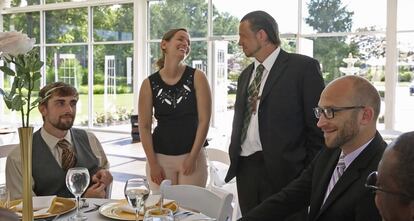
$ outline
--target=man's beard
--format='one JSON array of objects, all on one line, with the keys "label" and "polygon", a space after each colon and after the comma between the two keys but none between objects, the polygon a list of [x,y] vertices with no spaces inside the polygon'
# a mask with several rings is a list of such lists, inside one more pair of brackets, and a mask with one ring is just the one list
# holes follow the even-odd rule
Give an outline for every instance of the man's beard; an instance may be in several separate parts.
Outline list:
[{"label": "man's beard", "polygon": [[257,52],[261,50],[262,47],[261,46],[257,46],[257,48],[253,51],[249,53],[244,52],[247,58],[248,57],[254,57]]},{"label": "man's beard", "polygon": [[343,127],[340,131],[339,129],[338,132],[337,136],[329,146],[332,147],[338,147],[342,146],[351,140],[359,134],[359,129],[357,125],[356,118],[353,118],[352,120],[345,122]]},{"label": "man's beard", "polygon": [[69,130],[73,125],[75,118],[74,116],[70,115],[70,116],[72,117],[72,120],[68,121],[69,120],[63,121],[62,119],[63,117],[68,116],[69,116],[69,115],[65,115],[60,117],[58,122],[52,125],[56,128],[62,130]]}]

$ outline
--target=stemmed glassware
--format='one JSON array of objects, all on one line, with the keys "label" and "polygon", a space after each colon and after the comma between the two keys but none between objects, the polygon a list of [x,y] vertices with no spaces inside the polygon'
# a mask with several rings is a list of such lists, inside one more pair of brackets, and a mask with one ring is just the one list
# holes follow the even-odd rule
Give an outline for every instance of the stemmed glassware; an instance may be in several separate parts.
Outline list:
[{"label": "stemmed glassware", "polygon": [[6,186],[6,185],[1,184],[3,185],[0,185],[0,208],[4,208],[8,209],[9,207],[9,192]]},{"label": "stemmed glassware", "polygon": [[170,209],[166,208],[163,208],[157,207],[155,208],[149,209],[149,210],[145,212],[144,221],[174,221],[174,218],[173,213]]},{"label": "stemmed glassware", "polygon": [[135,209],[135,213],[136,221],[140,220],[139,219],[139,213],[142,207],[143,209],[144,207],[145,201],[148,197],[150,192],[149,186],[146,178],[134,178],[127,180],[127,181],[124,188],[124,193],[127,200],[130,206],[131,206]]},{"label": "stemmed glassware", "polygon": [[76,213],[74,216],[70,217],[70,220],[75,221],[80,221],[87,220],[87,217],[83,214],[80,213],[79,208],[79,201],[81,196],[87,188],[89,186],[90,178],[89,172],[87,168],[79,167],[74,167],[76,168],[71,168],[67,171],[66,178],[66,186],[75,197],[76,199]]}]

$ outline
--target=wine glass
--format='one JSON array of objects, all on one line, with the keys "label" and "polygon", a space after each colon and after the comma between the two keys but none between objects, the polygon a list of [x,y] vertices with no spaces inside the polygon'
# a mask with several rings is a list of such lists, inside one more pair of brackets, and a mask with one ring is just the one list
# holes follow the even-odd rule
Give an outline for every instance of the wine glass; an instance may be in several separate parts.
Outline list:
[{"label": "wine glass", "polygon": [[86,216],[80,213],[79,208],[79,201],[81,196],[87,188],[89,186],[90,178],[89,172],[86,168],[80,167],[74,167],[76,168],[71,168],[67,171],[66,178],[66,186],[75,197],[76,199],[76,213],[74,216],[70,217],[70,220],[76,221],[80,221],[87,220]]},{"label": "wine glass", "polygon": [[9,192],[6,186],[7,185],[0,185],[0,208],[4,208],[8,209],[9,207]]},{"label": "wine glass", "polygon": [[174,221],[174,218],[172,210],[165,208],[155,207],[157,208],[150,209],[145,212],[144,221]]},{"label": "wine glass", "polygon": [[124,193],[127,200],[130,206],[131,206],[135,209],[135,213],[136,221],[140,220],[139,219],[139,212],[143,207],[145,203],[145,201],[148,197],[150,192],[148,182],[146,178],[134,178],[127,180],[127,181],[124,188]]}]

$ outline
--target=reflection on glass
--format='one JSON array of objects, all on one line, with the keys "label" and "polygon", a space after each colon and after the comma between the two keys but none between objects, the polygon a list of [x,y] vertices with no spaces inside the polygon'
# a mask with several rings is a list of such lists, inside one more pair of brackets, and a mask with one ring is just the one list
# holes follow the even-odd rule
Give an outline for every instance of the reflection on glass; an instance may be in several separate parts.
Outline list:
[{"label": "reflection on glass", "polygon": [[79,205],[79,201],[81,196],[87,188],[89,184],[90,180],[90,177],[89,172],[87,168],[79,167],[73,167],[75,168],[71,168],[67,171],[66,178],[66,185],[70,192],[75,196],[76,202],[76,213],[75,215],[70,217],[69,220],[72,221],[82,221],[87,220],[87,217],[83,214],[80,211]]},{"label": "reflection on glass", "polygon": [[139,211],[143,208],[144,208],[145,202],[148,197],[150,192],[148,182],[146,178],[132,178],[128,180],[127,180],[124,187],[124,194],[130,206],[134,208],[135,210],[135,220],[138,221],[139,219]]},{"label": "reflection on glass", "polygon": [[151,39],[161,39],[164,33],[170,29],[179,27],[183,27],[187,28],[189,32],[191,37],[207,37],[207,1],[149,1],[149,35]]},{"label": "reflection on glass", "polygon": [[86,0],[46,0],[46,3],[54,3],[69,2],[77,2],[88,1]]},{"label": "reflection on glass", "polygon": [[170,209],[166,208],[154,208],[146,211],[144,217],[144,221],[174,221],[174,218],[173,213]]},{"label": "reflection on glass", "polygon": [[34,38],[36,39],[36,43],[37,45],[40,41],[40,13],[38,12],[29,12],[25,13],[9,14],[3,15],[3,25],[4,31],[20,31],[27,34],[29,38]]},{"label": "reflection on glass", "polygon": [[272,2],[276,5],[284,6],[282,7],[263,7],[268,5],[268,0],[257,0],[253,1],[249,0],[213,0],[212,2],[215,9],[213,12],[213,20],[214,18],[213,29],[214,35],[238,35],[238,22],[235,30],[234,27],[235,17],[239,22],[243,16],[252,11],[259,10],[263,10],[265,11],[274,17],[279,26],[281,33],[297,33],[298,7],[298,1],[273,0]]},{"label": "reflection on glass", "polygon": [[98,45],[94,47],[94,80],[93,91],[94,95],[93,116],[93,125],[97,127],[105,127],[123,124],[130,124],[130,118],[133,108],[133,44],[118,44],[116,45]]},{"label": "reflection on glass", "polygon": [[10,2],[10,6],[13,7],[23,7],[31,5],[38,5],[40,4],[40,0],[8,0],[10,1],[5,0],[1,0],[1,1]]},{"label": "reflection on glass", "polygon": [[[126,4],[120,5],[116,4],[116,5],[105,6],[101,6],[93,7],[93,14],[94,40],[95,42],[104,41],[122,41],[133,40],[133,4]],[[108,17],[111,17],[112,22],[108,22]]]},{"label": "reflection on glass", "polygon": [[[386,22],[386,0],[367,0],[361,1],[357,0],[338,1],[342,4],[331,4],[339,2],[337,1],[325,1],[306,0],[302,2],[302,14],[304,18],[302,21],[302,33],[307,34],[314,33],[346,32],[353,32],[370,27],[372,27],[376,30],[385,30]],[[325,21],[320,15],[320,14],[324,14]],[[371,14],[375,14],[375,16],[366,16]],[[314,20],[312,22],[306,19]]]},{"label": "reflection on glass", "polygon": [[46,47],[46,84],[57,81],[62,81],[76,87],[79,94],[79,100],[77,104],[77,115],[75,121],[75,125],[79,125],[83,122],[87,122],[88,116],[88,68],[88,53],[87,46],[58,46],[54,47]]},{"label": "reflection on glass", "polygon": [[58,10],[50,11],[46,11],[46,43],[68,43],[83,42],[87,42],[88,38],[88,26],[87,8],[75,8],[73,9]]}]

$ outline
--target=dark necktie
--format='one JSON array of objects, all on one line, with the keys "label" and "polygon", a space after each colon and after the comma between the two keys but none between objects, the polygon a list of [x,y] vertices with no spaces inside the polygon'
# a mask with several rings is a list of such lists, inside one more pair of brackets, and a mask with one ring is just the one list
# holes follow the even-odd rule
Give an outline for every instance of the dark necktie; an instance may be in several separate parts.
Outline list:
[{"label": "dark necktie", "polygon": [[341,154],[338,161],[337,165],[333,173],[329,184],[327,189],[324,201],[325,202],[327,198],[337,182],[344,172],[346,168],[345,162],[344,159],[345,155],[343,154]]},{"label": "dark necktie", "polygon": [[246,138],[247,132],[252,114],[256,112],[257,105],[257,101],[260,99],[259,94],[260,87],[262,78],[263,72],[265,68],[262,64],[259,64],[256,70],[255,76],[253,80],[250,84],[247,91],[247,97],[246,108],[244,114],[243,122],[243,126],[241,134],[241,143],[243,143]]},{"label": "dark necktie", "polygon": [[74,167],[76,163],[76,156],[74,152],[70,147],[70,143],[67,140],[63,139],[57,143],[57,147],[61,149],[62,151],[62,155],[61,159],[62,159],[61,165],[62,169],[63,169],[66,171],[70,168]]}]

